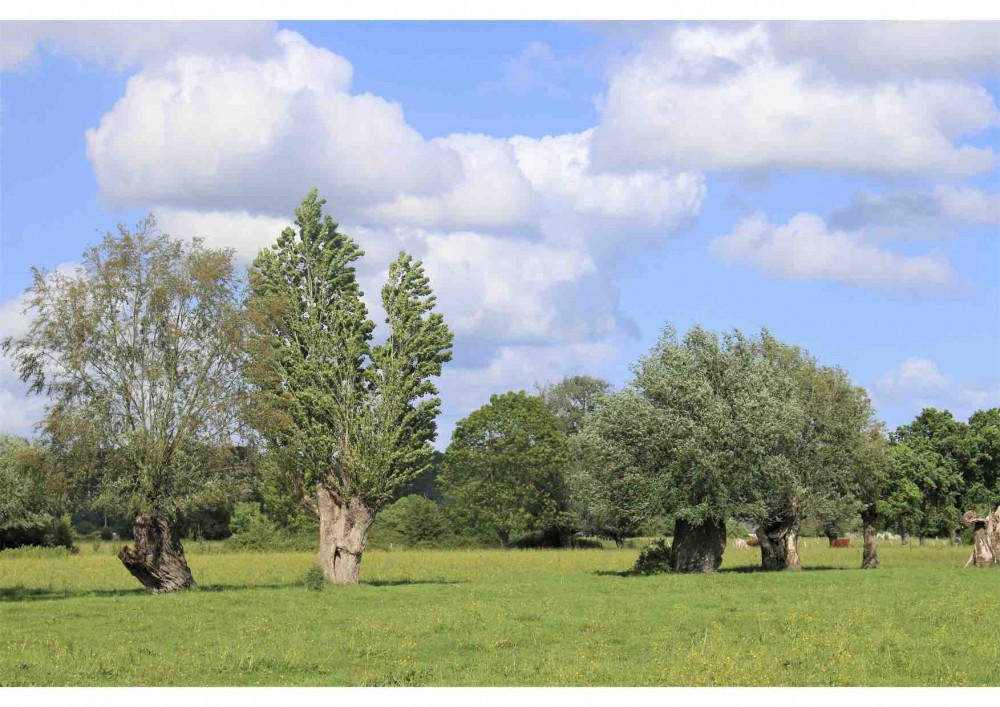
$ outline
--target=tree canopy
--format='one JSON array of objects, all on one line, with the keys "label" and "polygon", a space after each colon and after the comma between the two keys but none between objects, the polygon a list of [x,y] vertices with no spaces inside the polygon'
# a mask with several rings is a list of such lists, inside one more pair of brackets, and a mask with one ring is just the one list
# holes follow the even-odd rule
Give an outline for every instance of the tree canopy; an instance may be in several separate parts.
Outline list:
[{"label": "tree canopy", "polygon": [[458,422],[446,452],[442,470],[438,478],[446,501],[462,505],[473,516],[473,522],[489,529],[503,547],[519,536],[534,532],[557,532],[571,525],[566,498],[565,475],[568,459],[567,441],[560,422],[540,398],[521,391],[491,396],[490,402]]}]

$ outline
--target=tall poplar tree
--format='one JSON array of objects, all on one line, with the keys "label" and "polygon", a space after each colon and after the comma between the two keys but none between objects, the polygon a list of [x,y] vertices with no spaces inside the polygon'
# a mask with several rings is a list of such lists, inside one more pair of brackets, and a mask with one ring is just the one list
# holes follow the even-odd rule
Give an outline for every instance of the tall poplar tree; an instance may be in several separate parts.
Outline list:
[{"label": "tall poplar tree", "polygon": [[272,247],[261,251],[250,269],[251,296],[248,303],[253,329],[249,375],[256,392],[251,421],[268,442],[281,469],[297,489],[303,504],[320,519],[320,564],[329,583],[356,584],[369,529],[378,511],[392,500],[394,493],[430,466],[440,400],[432,380],[451,357],[452,336],[440,313],[434,312],[436,301],[421,263],[403,252],[390,266],[388,281],[381,292],[388,330],[385,343],[372,345],[374,323],[369,319],[353,264],[364,254],[352,238],[337,231],[339,225],[321,211],[325,203],[313,189],[296,211],[298,230],[286,228]]}]

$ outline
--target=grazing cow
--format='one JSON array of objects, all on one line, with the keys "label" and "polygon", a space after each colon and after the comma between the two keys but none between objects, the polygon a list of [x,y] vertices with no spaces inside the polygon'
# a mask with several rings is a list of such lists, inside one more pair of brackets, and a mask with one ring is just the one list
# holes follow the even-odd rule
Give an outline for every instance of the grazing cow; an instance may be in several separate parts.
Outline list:
[{"label": "grazing cow", "polygon": [[839,538],[834,540],[831,546],[833,548],[847,548],[851,547],[851,538]]},{"label": "grazing cow", "polygon": [[737,538],[734,543],[736,548],[741,550],[748,549],[749,546],[746,540],[741,538]]},{"label": "grazing cow", "polygon": [[760,543],[759,539],[755,538],[750,538],[747,542],[748,547],[760,547]]}]

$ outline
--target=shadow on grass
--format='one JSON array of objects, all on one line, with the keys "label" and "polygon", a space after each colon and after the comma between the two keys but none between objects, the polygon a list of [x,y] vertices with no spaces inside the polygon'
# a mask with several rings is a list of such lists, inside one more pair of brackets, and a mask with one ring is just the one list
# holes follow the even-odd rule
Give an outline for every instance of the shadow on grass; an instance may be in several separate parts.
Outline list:
[{"label": "shadow on grass", "polygon": [[[17,587],[5,587],[0,589],[0,602],[40,601],[47,600],[59,600],[89,597],[104,598],[111,598],[149,595],[142,587],[130,589],[57,590],[53,589]],[[284,589],[300,587],[300,583],[289,583],[287,584],[235,584],[229,585],[219,584],[201,585],[177,593],[187,593],[235,591]]]},{"label": "shadow on grass", "polygon": [[[607,570],[597,570],[592,573],[598,576],[610,576],[630,578],[637,577],[652,577],[677,574],[685,574],[672,572],[649,573],[637,572],[633,570],[623,570],[619,571]],[[767,573],[781,574],[783,572],[766,571],[758,566],[738,566],[740,567],[722,568],[716,571],[721,574],[731,573],[736,574]],[[800,570],[805,572],[824,571],[837,571],[855,569],[850,567],[818,565],[804,567]],[[700,573],[687,573],[691,575]]]},{"label": "shadow on grass", "polygon": [[[2,587],[0,591],[0,603],[7,602],[50,601],[90,597],[97,598],[119,598],[149,595],[143,588],[121,589],[65,590],[19,587]],[[305,589],[299,581],[288,583],[254,584],[204,584],[178,593],[213,593],[261,590]],[[419,579],[397,579],[395,580],[370,580],[361,582],[361,586],[386,587],[435,584],[440,585],[455,585],[468,583],[468,580]]]},{"label": "shadow on grass", "polygon": [[361,586],[388,587],[414,585],[456,585],[469,583],[469,580],[422,579],[407,579],[377,580],[361,580]]}]

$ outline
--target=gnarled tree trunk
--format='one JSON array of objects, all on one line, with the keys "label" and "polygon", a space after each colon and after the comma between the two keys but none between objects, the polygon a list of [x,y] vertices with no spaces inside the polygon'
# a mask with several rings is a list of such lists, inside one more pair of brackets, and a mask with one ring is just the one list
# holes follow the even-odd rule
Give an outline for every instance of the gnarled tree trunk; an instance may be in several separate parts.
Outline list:
[{"label": "gnarled tree trunk", "polygon": [[721,565],[723,555],[726,545],[726,525],[723,519],[710,519],[696,526],[678,518],[675,522],[674,534],[671,549],[671,563],[673,571],[684,573],[705,573],[717,571]]},{"label": "gnarled tree trunk", "polygon": [[801,561],[797,550],[799,529],[798,518],[790,521],[784,520],[758,526],[756,534],[760,542],[762,563],[762,568],[767,571],[797,571],[802,569]]},{"label": "gnarled tree trunk", "polygon": [[862,513],[863,529],[863,552],[861,569],[876,569],[880,567],[880,561],[878,557],[877,550],[878,541],[877,534],[877,515],[873,512],[867,511]]},{"label": "gnarled tree trunk", "polygon": [[993,565],[1000,564],[1000,505],[996,510],[984,518],[974,511],[967,511],[963,516],[962,520],[963,524],[972,527],[974,533],[973,552],[965,567],[988,567]]},{"label": "gnarled tree trunk", "polygon": [[359,580],[359,570],[368,532],[374,519],[374,515],[358,496],[345,500],[322,484],[317,484],[317,509],[320,521],[320,548],[318,562],[327,581],[334,584],[357,584]]},{"label": "gnarled tree trunk", "polygon": [[155,514],[151,516],[136,516],[133,526],[135,548],[123,547],[118,556],[130,573],[139,580],[150,593],[166,593],[189,587],[194,587],[195,583],[179,539],[173,536],[169,523],[165,517]]}]

